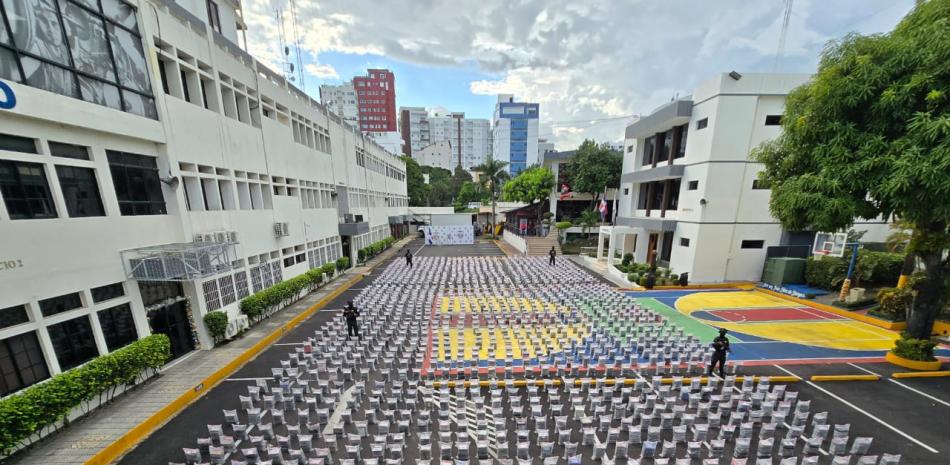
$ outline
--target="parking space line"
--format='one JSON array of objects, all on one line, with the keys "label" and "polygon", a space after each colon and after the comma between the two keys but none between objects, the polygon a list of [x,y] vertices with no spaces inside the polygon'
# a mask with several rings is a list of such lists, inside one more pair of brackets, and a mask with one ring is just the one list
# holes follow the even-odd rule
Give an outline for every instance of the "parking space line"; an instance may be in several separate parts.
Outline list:
[{"label": "parking space line", "polygon": [[225,381],[229,381],[246,382],[250,381],[267,380],[272,380],[275,378],[271,377],[261,377],[259,378],[229,378],[225,379]]},{"label": "parking space line", "polygon": [[[807,384],[857,411],[907,439],[912,442],[935,454],[939,454],[939,451],[902,431],[845,399],[833,393],[811,381],[805,381]],[[772,365],[792,376],[797,376],[797,375],[781,366],[777,365]]]},{"label": "parking space line", "polygon": [[[914,388],[901,382],[891,378],[888,378],[888,382],[889,381],[901,387],[916,393],[927,398],[931,400],[939,403],[945,406],[950,407],[950,402],[943,400],[931,395]],[[868,373],[877,375],[877,373],[855,364],[850,363],[848,364],[852,366]]]}]

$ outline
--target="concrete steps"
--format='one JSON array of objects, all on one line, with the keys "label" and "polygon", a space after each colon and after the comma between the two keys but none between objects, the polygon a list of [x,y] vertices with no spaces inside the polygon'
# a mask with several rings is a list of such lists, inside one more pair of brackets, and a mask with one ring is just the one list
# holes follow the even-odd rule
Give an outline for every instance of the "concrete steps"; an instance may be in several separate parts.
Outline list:
[{"label": "concrete steps", "polygon": [[525,237],[528,249],[527,251],[527,255],[532,256],[547,256],[552,246],[555,248],[557,255],[563,254],[557,239],[557,234],[556,230],[552,230],[546,237]]}]

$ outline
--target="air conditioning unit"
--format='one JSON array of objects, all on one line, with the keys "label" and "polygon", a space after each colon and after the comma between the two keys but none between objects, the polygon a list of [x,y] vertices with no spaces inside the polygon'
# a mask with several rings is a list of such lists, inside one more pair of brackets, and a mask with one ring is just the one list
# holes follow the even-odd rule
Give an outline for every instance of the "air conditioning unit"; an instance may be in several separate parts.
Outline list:
[{"label": "air conditioning unit", "polygon": [[215,242],[220,243],[227,243],[230,241],[230,237],[228,232],[223,231],[221,232],[214,233],[215,237]]},{"label": "air conditioning unit", "polygon": [[285,222],[274,223],[274,232],[276,237],[282,237],[290,235],[289,228],[289,224]]},{"label": "air conditioning unit", "polygon": [[215,242],[215,237],[214,233],[205,233],[207,234],[202,234],[202,242],[210,243]]},{"label": "air conditioning unit", "polygon": [[201,243],[204,242],[204,235],[200,234],[195,234],[193,240],[193,242],[197,243]]},{"label": "air conditioning unit", "polygon": [[229,235],[230,242],[234,243],[238,243],[238,232],[236,231],[231,231],[228,233]]}]

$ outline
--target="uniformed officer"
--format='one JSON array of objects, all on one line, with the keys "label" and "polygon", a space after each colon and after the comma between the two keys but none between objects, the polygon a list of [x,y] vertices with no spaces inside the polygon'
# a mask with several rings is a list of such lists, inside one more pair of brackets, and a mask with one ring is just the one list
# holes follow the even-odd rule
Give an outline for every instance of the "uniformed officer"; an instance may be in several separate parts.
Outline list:
[{"label": "uniformed officer", "polygon": [[351,336],[355,336],[360,340],[362,340],[359,330],[359,325],[358,318],[360,313],[351,299],[344,308],[343,313],[347,326],[347,336],[346,340],[349,341]]},{"label": "uniformed officer", "polygon": [[714,339],[712,345],[714,351],[711,363],[708,370],[709,375],[712,375],[714,368],[718,365],[718,370],[719,376],[724,378],[724,366],[727,356],[726,357],[727,352],[731,352],[730,345],[728,338],[725,336],[728,331],[724,328],[719,328],[719,336]]}]

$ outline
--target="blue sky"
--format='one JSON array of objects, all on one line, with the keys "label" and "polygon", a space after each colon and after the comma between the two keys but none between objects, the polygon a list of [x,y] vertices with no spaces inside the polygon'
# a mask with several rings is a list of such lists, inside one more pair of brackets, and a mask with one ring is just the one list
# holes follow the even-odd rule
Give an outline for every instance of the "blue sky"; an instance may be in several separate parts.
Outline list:
[{"label": "blue sky", "polygon": [[[573,149],[587,137],[602,142],[619,142],[632,115],[648,113],[675,95],[688,96],[700,82],[735,69],[741,73],[759,72],[814,73],[825,45],[851,32],[866,34],[890,31],[913,6],[915,0],[794,0],[783,51],[778,53],[786,0],[596,0],[296,0],[300,45],[306,57],[307,91],[317,97],[319,83],[346,81],[372,67],[388,68],[396,74],[397,106],[443,107],[475,117],[490,118],[497,93],[512,93],[520,100],[540,103],[541,133],[555,142],[558,149]],[[274,12],[276,7],[288,12],[289,0],[242,0],[250,53],[274,66],[280,55],[280,39]],[[284,15],[284,29],[290,31],[289,15]]]},{"label": "blue sky", "polygon": [[490,95],[476,95],[470,92],[470,83],[474,81],[499,79],[501,75],[494,75],[478,71],[474,64],[459,67],[431,66],[421,65],[390,59],[380,55],[370,54],[363,55],[334,52],[320,53],[319,63],[332,65],[336,69],[339,79],[322,79],[311,75],[307,77],[307,92],[315,98],[319,100],[318,84],[338,84],[357,75],[365,75],[368,68],[383,68],[391,70],[396,75],[396,87],[397,105],[429,107],[439,105],[451,111],[464,111],[468,117],[491,119],[495,98]]}]

